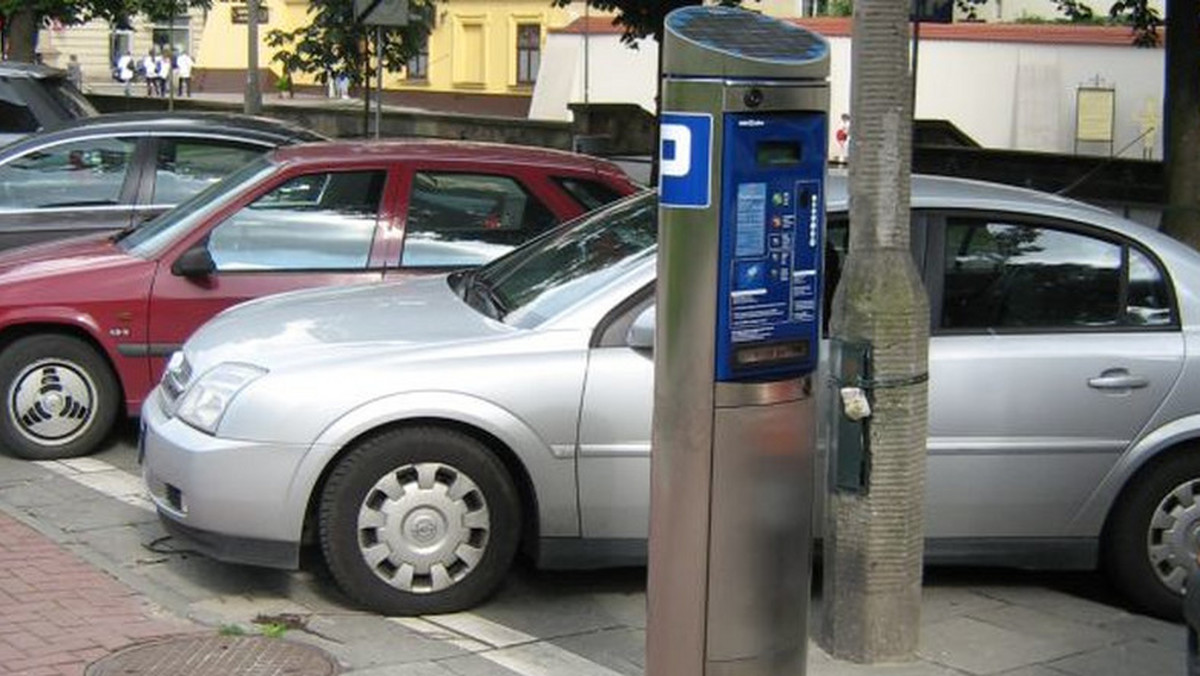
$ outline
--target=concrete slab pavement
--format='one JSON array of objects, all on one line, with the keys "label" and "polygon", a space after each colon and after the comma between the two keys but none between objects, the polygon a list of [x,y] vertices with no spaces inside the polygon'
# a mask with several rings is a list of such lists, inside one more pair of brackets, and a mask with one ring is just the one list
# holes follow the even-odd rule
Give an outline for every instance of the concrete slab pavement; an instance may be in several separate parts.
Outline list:
[{"label": "concrete slab pavement", "polygon": [[[233,624],[254,632],[256,621],[287,616],[300,620],[286,638],[320,647],[336,657],[346,674],[357,676],[638,676],[644,672],[645,612],[644,569],[579,573],[541,572],[519,566],[494,599],[468,613],[417,618],[388,618],[360,611],[343,599],[316,560],[297,573],[224,565],[173,547],[140,496],[131,494],[138,482],[131,451],[83,461],[32,464],[0,455],[0,674],[80,674],[85,662],[144,638],[191,631],[210,632]],[[1116,604],[1097,574],[1043,575],[991,570],[931,570],[924,589],[921,648],[915,662],[865,666],[836,661],[810,643],[808,676],[1166,676],[1185,673],[1184,627],[1129,613]],[[819,628],[820,599],[814,599],[812,630]]]}]

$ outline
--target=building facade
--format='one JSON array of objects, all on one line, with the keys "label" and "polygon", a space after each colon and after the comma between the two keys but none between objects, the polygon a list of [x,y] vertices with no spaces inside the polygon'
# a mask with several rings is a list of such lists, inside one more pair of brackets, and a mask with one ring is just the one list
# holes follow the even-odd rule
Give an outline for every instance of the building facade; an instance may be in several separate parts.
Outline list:
[{"label": "building facade", "polygon": [[[922,26],[914,114],[919,119],[948,120],[982,146],[991,148],[1161,159],[1162,141],[1159,129],[1163,97],[1163,49],[1133,47],[1129,28],[1049,24],[954,23]],[[648,113],[653,113],[657,64],[657,44],[648,40],[632,51],[620,42],[618,32],[602,21],[581,21],[549,34],[542,73],[530,109],[531,118],[569,121],[580,104],[635,104]],[[838,128],[845,124],[852,135],[850,115],[851,20],[847,18],[810,18],[796,21],[828,38],[831,52],[830,157],[845,156],[845,143],[838,143]]]}]

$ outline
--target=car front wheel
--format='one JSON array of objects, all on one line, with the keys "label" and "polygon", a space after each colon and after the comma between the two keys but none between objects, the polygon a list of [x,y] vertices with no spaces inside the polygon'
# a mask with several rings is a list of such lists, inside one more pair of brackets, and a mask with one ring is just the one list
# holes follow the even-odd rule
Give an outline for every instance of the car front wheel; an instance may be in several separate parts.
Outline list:
[{"label": "car front wheel", "polygon": [[338,462],[324,487],[319,508],[319,538],[331,572],[341,588],[357,603],[386,615],[410,615],[454,612],[476,605],[496,590],[511,564],[520,534],[519,499],[505,467],[484,445],[463,433],[432,427],[393,429],[360,443]]},{"label": "car front wheel", "polygon": [[116,379],[106,361],[86,342],[71,336],[51,334],[26,336],[15,341],[0,353],[0,388],[6,396],[6,409],[0,420],[0,441],[5,449],[20,457],[33,460],[69,458],[91,453],[99,447],[111,429],[118,410],[120,395]]},{"label": "car front wheel", "polygon": [[1196,558],[1200,547],[1200,458],[1191,449],[1162,459],[1142,471],[1121,496],[1110,523],[1105,544],[1106,563],[1115,583],[1135,606],[1153,615],[1169,619],[1179,619],[1188,576],[1197,566]]}]

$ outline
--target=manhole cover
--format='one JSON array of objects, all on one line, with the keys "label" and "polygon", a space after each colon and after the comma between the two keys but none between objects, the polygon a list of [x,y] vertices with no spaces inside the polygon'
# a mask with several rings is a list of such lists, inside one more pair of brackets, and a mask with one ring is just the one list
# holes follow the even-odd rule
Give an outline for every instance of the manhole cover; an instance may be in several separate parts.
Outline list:
[{"label": "manhole cover", "polygon": [[85,676],[242,676],[330,676],[337,673],[336,663],[328,654],[317,648],[280,639],[257,636],[204,636],[176,638],[128,647],[93,663],[85,669]]}]

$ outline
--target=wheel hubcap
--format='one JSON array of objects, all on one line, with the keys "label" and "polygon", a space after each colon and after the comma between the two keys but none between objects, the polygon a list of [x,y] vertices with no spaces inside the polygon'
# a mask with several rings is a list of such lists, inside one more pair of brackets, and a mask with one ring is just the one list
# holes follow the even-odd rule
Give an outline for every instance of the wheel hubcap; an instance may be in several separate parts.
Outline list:
[{"label": "wheel hubcap", "polygon": [[1147,548],[1150,564],[1161,582],[1170,589],[1180,594],[1184,592],[1187,577],[1196,566],[1196,556],[1200,548],[1200,480],[1190,480],[1177,486],[1160,501],[1153,514],[1147,534]]},{"label": "wheel hubcap", "polygon": [[9,392],[9,415],[19,433],[32,442],[43,445],[61,445],[76,439],[88,429],[93,421],[96,402],[95,384],[84,370],[69,362],[58,360],[43,360],[29,366],[19,374]]},{"label": "wheel hubcap", "polygon": [[451,466],[439,463],[421,463],[401,467],[383,477],[368,490],[358,512],[358,536],[360,553],[370,569],[387,584],[407,592],[428,593],[446,589],[464,578],[476,567],[486,549],[490,528],[490,517],[484,496],[476,484],[467,476]]}]

